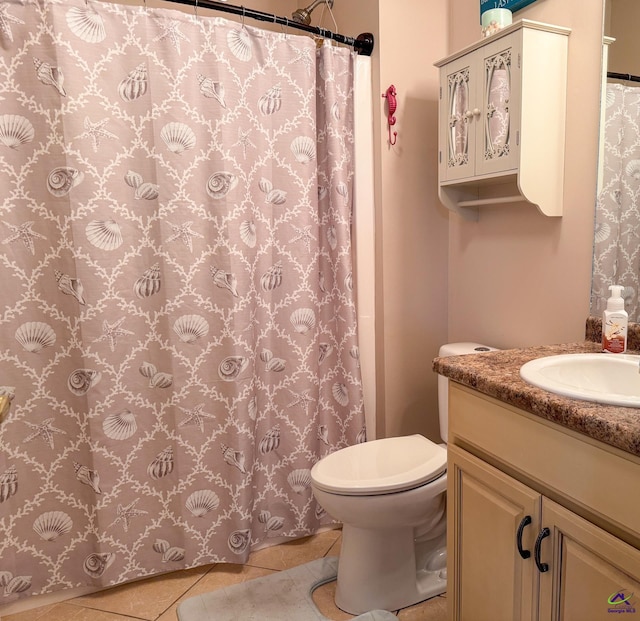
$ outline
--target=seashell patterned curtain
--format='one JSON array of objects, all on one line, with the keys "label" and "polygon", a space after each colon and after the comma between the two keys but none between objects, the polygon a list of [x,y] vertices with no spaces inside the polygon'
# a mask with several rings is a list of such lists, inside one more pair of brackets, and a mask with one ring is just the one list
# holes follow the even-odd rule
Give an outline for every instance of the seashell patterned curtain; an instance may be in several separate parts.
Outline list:
[{"label": "seashell patterned curtain", "polygon": [[596,208],[593,270],[592,274],[591,315],[600,316],[610,295],[609,286],[615,283],[624,286],[623,295],[630,321],[640,322],[640,306],[639,302],[640,286],[640,197],[638,193],[640,177],[640,88],[611,83],[606,88],[603,146],[602,181],[598,193]]},{"label": "seashell patterned curtain", "polygon": [[310,489],[310,467],[325,454],[365,439],[352,278],[351,220],[353,173],[353,52],[284,32],[272,33],[219,18],[82,0],[5,0],[0,7],[0,277],[2,284],[0,391],[13,397],[10,415],[0,428],[0,606],[24,597],[79,587],[103,587],[162,572],[216,562],[243,563],[252,550],[313,533],[332,521],[315,502]]}]

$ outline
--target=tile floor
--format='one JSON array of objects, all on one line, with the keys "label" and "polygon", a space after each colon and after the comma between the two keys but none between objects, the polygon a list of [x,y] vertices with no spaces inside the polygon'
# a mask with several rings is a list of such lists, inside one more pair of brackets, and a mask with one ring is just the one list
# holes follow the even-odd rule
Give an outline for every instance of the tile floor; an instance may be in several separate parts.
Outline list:
[{"label": "tile floor", "polygon": [[[331,530],[320,534],[264,549],[253,553],[245,565],[216,564],[162,575],[119,586],[87,596],[80,597],[63,602],[2,617],[3,621],[177,621],[177,605],[183,600],[192,596],[296,566],[326,556],[338,556],[340,548],[341,531]],[[446,621],[446,596],[440,596],[397,612],[399,621]],[[355,618],[338,609],[333,602],[335,580],[314,590],[314,599],[322,614],[334,621],[346,621]]]}]

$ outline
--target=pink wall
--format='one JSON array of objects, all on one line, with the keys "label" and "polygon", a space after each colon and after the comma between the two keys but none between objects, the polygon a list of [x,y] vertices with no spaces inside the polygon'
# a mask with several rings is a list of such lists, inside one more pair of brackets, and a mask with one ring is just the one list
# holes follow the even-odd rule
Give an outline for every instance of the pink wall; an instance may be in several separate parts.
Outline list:
[{"label": "pink wall", "polygon": [[[523,18],[570,27],[569,50],[564,207],[564,217],[556,219],[544,217],[532,206],[485,207],[481,210],[479,223],[467,222],[454,215],[450,217],[449,278],[449,324],[448,335],[450,340],[477,340],[502,348],[583,340],[584,324],[589,311],[597,153],[603,0],[591,0],[587,3],[567,2],[563,0],[540,0],[513,15],[515,20]],[[479,0],[450,0],[450,52],[476,41],[479,35]]]},{"label": "pink wall", "polygon": [[[437,197],[437,133],[438,73],[432,63],[447,50],[447,5],[441,0],[336,0],[334,11],[341,32],[354,36],[363,31],[373,31],[377,41],[373,58],[374,92],[374,129],[376,193],[376,248],[375,271],[370,269],[376,284],[377,437],[422,433],[438,441],[437,402],[437,377],[431,370],[431,362],[447,337],[447,280],[448,216]],[[398,90],[397,145],[389,148],[384,101],[380,95],[392,82]]]}]

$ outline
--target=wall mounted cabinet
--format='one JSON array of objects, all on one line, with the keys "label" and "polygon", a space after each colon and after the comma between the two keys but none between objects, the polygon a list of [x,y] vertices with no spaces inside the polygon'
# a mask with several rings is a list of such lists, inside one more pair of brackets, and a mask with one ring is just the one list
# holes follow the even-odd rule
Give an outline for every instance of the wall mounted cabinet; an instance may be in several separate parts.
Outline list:
[{"label": "wall mounted cabinet", "polygon": [[635,612],[640,591],[640,499],[623,491],[640,477],[640,459],[565,430],[532,415],[450,382],[450,410],[448,473],[448,601],[451,621],[477,620],[506,621],[548,621],[566,619],[604,621],[621,612]]},{"label": "wall mounted cabinet", "polygon": [[569,29],[526,20],[522,20],[485,39],[435,63],[440,71],[439,139],[439,194],[443,205],[469,219],[476,220],[481,205],[524,202],[536,205],[544,215],[562,216],[568,40]]}]

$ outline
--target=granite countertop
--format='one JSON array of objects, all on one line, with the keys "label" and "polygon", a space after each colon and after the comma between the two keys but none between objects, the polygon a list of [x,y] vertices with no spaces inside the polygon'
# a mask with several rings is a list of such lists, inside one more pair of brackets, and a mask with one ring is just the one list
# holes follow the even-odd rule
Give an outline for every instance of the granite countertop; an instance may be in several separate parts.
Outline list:
[{"label": "granite countertop", "polygon": [[[516,407],[615,447],[640,457],[640,409],[606,405],[563,397],[532,386],[520,378],[519,369],[524,363],[537,358],[559,354],[580,353],[594,353],[603,351],[599,341],[595,339],[577,343],[539,346],[527,348],[503,350],[436,358],[433,362],[433,370],[457,382]],[[640,353],[639,347],[627,353]],[[587,325],[587,337],[593,337]]]}]

